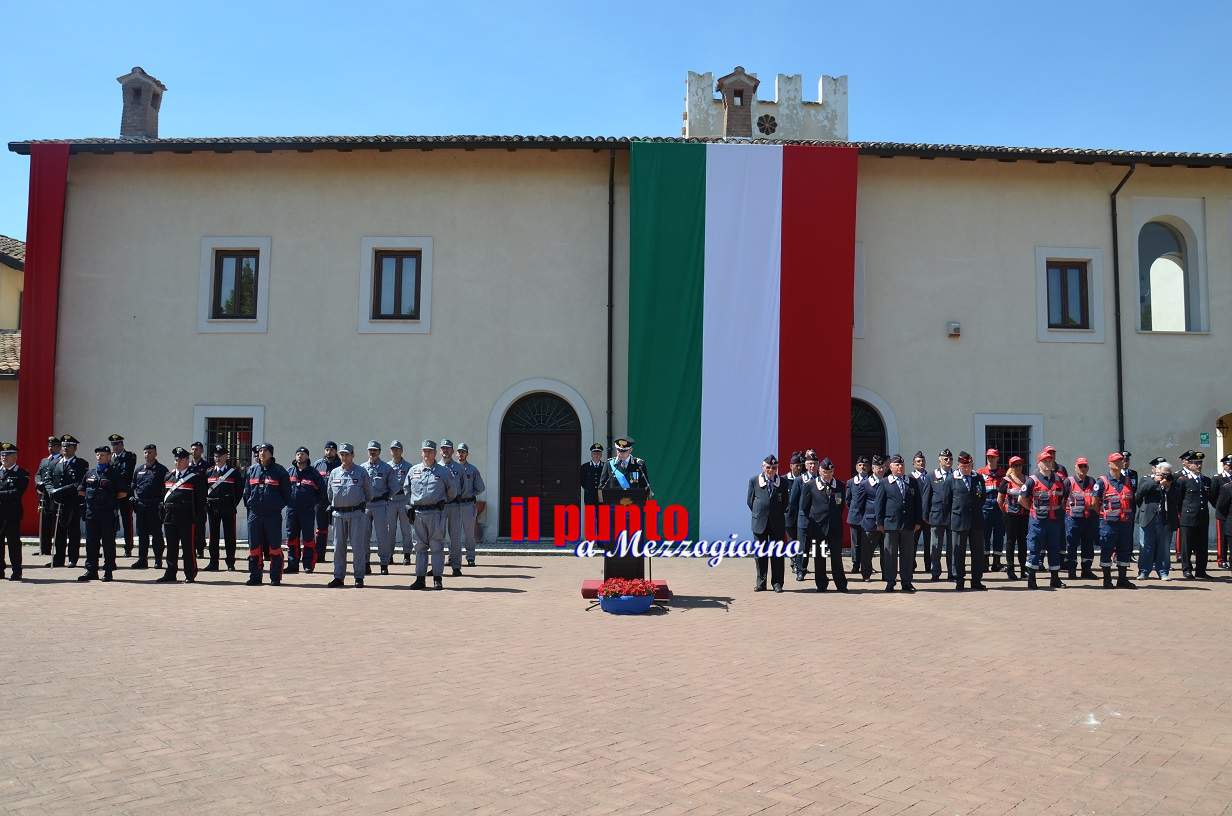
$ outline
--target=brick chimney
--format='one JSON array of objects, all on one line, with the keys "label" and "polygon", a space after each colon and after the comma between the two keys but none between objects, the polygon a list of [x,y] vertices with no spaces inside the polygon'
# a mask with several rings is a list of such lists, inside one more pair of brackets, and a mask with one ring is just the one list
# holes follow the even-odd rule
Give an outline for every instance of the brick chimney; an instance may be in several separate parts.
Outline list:
[{"label": "brick chimney", "polygon": [[736,66],[733,72],[717,80],[716,87],[721,96],[724,109],[724,136],[750,138],[754,135],[752,125],[752,111],[759,80],[755,77],[746,73],[742,66]]},{"label": "brick chimney", "polygon": [[116,79],[122,85],[123,103],[120,138],[143,139],[158,139],[158,120],[162,97],[166,89],[162,82],[148,74],[140,67],[134,67],[129,73]]}]

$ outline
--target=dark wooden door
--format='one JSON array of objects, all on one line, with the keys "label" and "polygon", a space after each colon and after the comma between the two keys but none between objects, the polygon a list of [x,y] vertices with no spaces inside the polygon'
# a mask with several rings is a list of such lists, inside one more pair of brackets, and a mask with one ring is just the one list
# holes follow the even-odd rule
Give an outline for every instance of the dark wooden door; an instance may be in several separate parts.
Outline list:
[{"label": "dark wooden door", "polygon": [[515,497],[540,499],[540,531],[542,540],[550,539],[552,534],[553,507],[558,504],[578,504],[580,500],[579,468],[581,460],[581,442],[580,423],[576,414],[567,402],[553,394],[537,393],[522,398],[511,406],[502,423],[501,456],[501,509],[500,536],[509,536],[510,500]]},{"label": "dark wooden door", "polygon": [[855,460],[864,455],[871,459],[875,455],[887,456],[885,425],[879,413],[869,403],[853,398],[851,428],[853,472]]}]

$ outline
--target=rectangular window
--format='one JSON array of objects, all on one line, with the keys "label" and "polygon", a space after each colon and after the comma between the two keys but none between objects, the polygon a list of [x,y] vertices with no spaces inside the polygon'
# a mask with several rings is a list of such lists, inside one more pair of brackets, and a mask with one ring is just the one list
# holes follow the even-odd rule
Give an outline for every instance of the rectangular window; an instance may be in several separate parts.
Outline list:
[{"label": "rectangular window", "polygon": [[995,448],[1001,454],[1000,463],[1003,468],[1012,456],[1019,456],[1023,458],[1025,463],[1024,472],[1031,472],[1033,465],[1033,459],[1030,454],[1032,448],[1031,435],[1032,425],[985,425],[985,442],[986,448]]},{"label": "rectangular window", "polygon": [[251,459],[251,447],[253,443],[253,418],[217,417],[207,417],[205,437],[206,457],[212,460],[212,452],[215,444],[223,444],[229,451],[232,463],[242,467],[247,465]]},{"label": "rectangular window", "polygon": [[371,314],[372,320],[418,320],[420,313],[420,274],[421,250],[378,250],[374,258]]},{"label": "rectangular window", "polygon": [[257,297],[259,254],[256,250],[217,250],[214,255],[214,271],[211,302],[211,319],[255,320],[257,316]]},{"label": "rectangular window", "polygon": [[1091,325],[1088,303],[1088,284],[1087,263],[1083,261],[1059,261],[1049,260],[1047,264],[1048,329],[1090,329]]}]

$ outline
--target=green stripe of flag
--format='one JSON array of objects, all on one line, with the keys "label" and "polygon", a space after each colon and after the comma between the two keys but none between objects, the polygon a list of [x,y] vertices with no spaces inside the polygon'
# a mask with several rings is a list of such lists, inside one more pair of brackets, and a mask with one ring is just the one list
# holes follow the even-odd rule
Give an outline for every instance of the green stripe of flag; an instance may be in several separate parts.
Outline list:
[{"label": "green stripe of flag", "polygon": [[681,504],[689,510],[691,536],[696,537],[699,507],[699,459],[701,424],[703,291],[705,235],[706,145],[700,144],[666,144],[634,142],[631,153],[629,385],[628,394],[629,434],[635,439],[639,454],[647,458],[656,500],[660,505]]}]

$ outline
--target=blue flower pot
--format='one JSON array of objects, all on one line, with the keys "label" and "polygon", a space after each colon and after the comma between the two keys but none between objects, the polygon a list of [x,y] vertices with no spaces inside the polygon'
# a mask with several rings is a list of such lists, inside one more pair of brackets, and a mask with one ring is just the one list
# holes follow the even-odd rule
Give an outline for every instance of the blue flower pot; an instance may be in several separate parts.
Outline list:
[{"label": "blue flower pot", "polygon": [[603,611],[614,614],[643,614],[653,605],[654,599],[650,594],[645,596],[634,596],[600,597],[600,605]]}]

